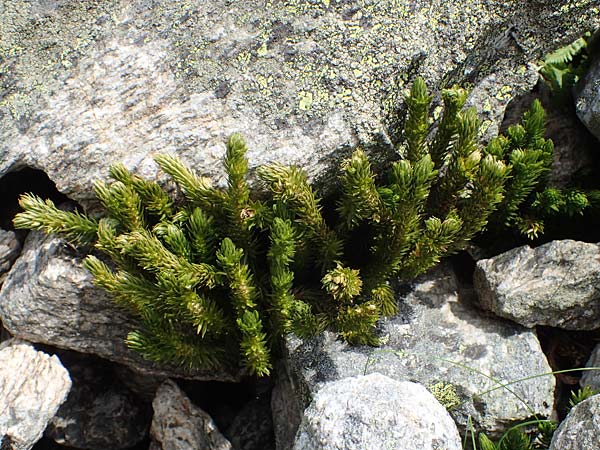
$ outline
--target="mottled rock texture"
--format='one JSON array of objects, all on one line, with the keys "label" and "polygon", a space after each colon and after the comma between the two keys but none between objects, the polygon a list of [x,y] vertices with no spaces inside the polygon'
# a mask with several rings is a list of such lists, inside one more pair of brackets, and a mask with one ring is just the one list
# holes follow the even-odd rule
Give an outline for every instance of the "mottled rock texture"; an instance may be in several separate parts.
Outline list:
[{"label": "mottled rock texture", "polygon": [[159,450],[179,450],[200,449],[223,450],[233,450],[231,445],[218,430],[211,417],[201,409],[192,404],[188,397],[174,382],[167,380],[157,391],[153,404],[154,414],[150,432],[154,441],[151,448]]},{"label": "mottled rock texture", "polygon": [[427,2],[312,0],[259,0],[238,1],[98,0],[82,2],[13,0],[0,2],[0,82],[0,175],[27,165],[44,170],[62,192],[85,205],[91,199],[90,180],[107,176],[109,164],[119,160],[143,176],[158,177],[151,154],[173,152],[220,183],[223,174],[217,162],[224,153],[224,137],[237,130],[246,136],[250,147],[249,156],[252,166],[272,161],[301,164],[312,178],[325,179],[348,148],[360,143],[368,149],[378,144],[389,153],[397,136],[397,109],[402,107],[402,91],[419,74],[435,87],[469,83],[474,87],[471,102],[481,110],[488,132],[496,129],[510,100],[536,84],[538,59],[546,52],[578,37],[583,31],[600,26],[597,0],[567,0],[507,2],[503,0],[434,0]]},{"label": "mottled rock texture", "polygon": [[101,289],[92,284],[92,277],[82,266],[81,255],[62,240],[33,231],[27,237],[20,257],[15,263],[0,291],[0,317],[5,327],[14,335],[33,342],[48,344],[58,347],[96,355],[127,365],[147,374],[159,374],[200,379],[232,380],[237,378],[235,374],[211,371],[189,371],[184,368],[157,366],[127,348],[124,342],[128,332],[134,329],[136,325],[129,316],[119,309],[111,298]]},{"label": "mottled rock texture", "polygon": [[479,296],[481,306],[500,316],[514,321],[526,327],[544,325],[574,330],[592,330],[600,327],[600,245],[569,240],[551,241],[534,249],[527,246],[516,248],[490,259],[478,261],[474,277],[474,284]]},{"label": "mottled rock texture", "polygon": [[377,373],[373,373],[369,375],[342,379],[328,384],[317,393],[305,413],[294,444],[294,450],[374,450],[393,449],[414,450],[433,450],[437,449],[458,450],[462,448],[459,434],[455,424],[443,406],[421,385],[409,382],[400,382]]},{"label": "mottled rock texture", "polygon": [[[582,376],[580,382],[581,386],[589,386],[593,389],[600,391],[600,369],[591,370],[583,371]],[[595,347],[586,365],[587,368],[600,368],[600,344]]]},{"label": "mottled rock texture", "polygon": [[21,246],[14,232],[0,229],[0,287],[4,279],[4,275],[11,267],[21,250]]},{"label": "mottled rock texture", "polygon": [[[554,377],[542,377],[510,384],[511,393],[499,385],[551,371],[534,332],[509,322],[484,316],[462,296],[458,296],[455,276],[446,264],[420,277],[404,291],[398,293],[400,311],[398,316],[381,322],[381,332],[384,343],[381,347],[352,347],[336,339],[335,333],[326,332],[311,340],[303,341],[292,336],[286,339],[288,388],[293,394],[279,395],[287,403],[273,405],[274,411],[304,407],[329,383],[348,377],[377,372],[400,381],[415,381],[427,387],[442,383],[454,391],[460,404],[449,412],[463,431],[470,416],[476,429],[493,434],[505,429],[510,423],[530,417],[533,412],[541,416],[549,416],[554,400]],[[295,422],[284,413],[274,414],[276,432],[288,436],[294,432],[288,428]],[[285,442],[285,438],[279,438],[277,442]]]},{"label": "mottled rock texture", "polygon": [[71,387],[71,380],[67,371],[56,356],[50,356],[42,352],[36,351],[32,346],[22,343],[16,343],[12,345],[4,345],[0,350],[0,444],[4,449],[3,441],[7,442],[6,446],[12,450],[29,450],[41,438],[49,420],[54,416],[60,406],[66,399]]},{"label": "mottled rock texture", "polygon": [[600,450],[600,395],[595,395],[573,407],[565,419],[554,433],[549,450]]},{"label": "mottled rock texture", "polygon": [[263,395],[249,402],[241,409],[225,432],[226,436],[236,450],[275,450],[274,434],[273,429],[273,422],[270,405],[270,395]]},{"label": "mottled rock texture", "polygon": [[577,115],[586,126],[590,132],[600,139],[600,57],[596,57],[596,60],[592,64],[585,77],[579,84],[575,100]]},{"label": "mottled rock texture", "polygon": [[72,388],[66,401],[51,420],[45,434],[59,444],[72,448],[92,450],[121,449],[131,448],[146,439],[151,419],[151,406],[142,401],[118,379],[114,376],[113,365],[100,359],[82,356],[75,358],[65,355],[62,359],[69,371],[72,381]]}]

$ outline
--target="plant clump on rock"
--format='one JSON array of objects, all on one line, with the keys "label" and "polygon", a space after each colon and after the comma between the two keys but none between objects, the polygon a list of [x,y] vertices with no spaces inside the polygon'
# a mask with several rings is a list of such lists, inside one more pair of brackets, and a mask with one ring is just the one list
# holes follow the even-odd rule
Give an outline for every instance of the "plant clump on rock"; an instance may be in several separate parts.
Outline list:
[{"label": "plant clump on rock", "polygon": [[271,354],[279,337],[290,331],[304,338],[330,326],[348,343],[378,345],[375,325],[379,317],[396,313],[396,301],[390,283],[394,278],[411,279],[436,264],[442,257],[462,249],[471,238],[485,227],[492,212],[498,208],[509,221],[529,190],[535,186],[552,146],[544,138],[544,112],[536,101],[520,125],[483,147],[478,141],[479,121],[474,109],[463,109],[468,94],[460,87],[443,91],[444,114],[432,139],[429,111],[432,99],[421,79],[416,80],[406,98],[408,113],[399,160],[393,162],[385,178],[376,176],[364,151],[359,149],[341,164],[340,186],[335,211],[326,211],[301,168],[276,164],[259,168],[258,174],[269,195],[253,198],[247,180],[246,144],[238,133],[229,137],[224,163],[228,181],[226,189],[218,189],[172,155],[157,155],[155,161],[176,183],[183,195],[171,196],[156,182],[145,180],[118,164],[110,168],[111,183],[95,182],[94,191],[107,212],[100,220],[75,212],[66,212],[35,196],[25,194],[20,201],[24,211],[15,217],[15,226],[60,234],[89,253],[84,263],[96,281],[140,322],[139,329],[128,334],[127,345],[152,361],[195,367],[241,366],[260,377],[271,372]]}]

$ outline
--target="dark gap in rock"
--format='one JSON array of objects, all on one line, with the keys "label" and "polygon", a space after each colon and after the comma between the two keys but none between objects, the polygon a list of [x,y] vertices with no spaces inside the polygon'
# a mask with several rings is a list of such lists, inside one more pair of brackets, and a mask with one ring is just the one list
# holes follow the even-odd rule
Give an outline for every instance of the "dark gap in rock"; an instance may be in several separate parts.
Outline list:
[{"label": "dark gap in rock", "polygon": [[[77,448],[61,445],[57,443],[52,439],[47,437],[42,437],[32,448],[32,450],[79,450]],[[123,450],[148,450],[151,440],[148,438],[141,442],[137,445]]]},{"label": "dark gap in rock", "polygon": [[[21,210],[18,204],[18,200],[21,195],[25,193],[33,193],[45,199],[49,199],[58,204],[69,201],[68,197],[58,191],[55,184],[44,171],[37,169],[26,167],[21,169],[7,174],[0,178],[0,197],[2,200],[2,206],[0,214],[0,228],[7,230],[15,230],[12,221],[15,215]],[[22,230],[16,230],[18,236],[22,239],[26,232]]]},{"label": "dark gap in rock", "polygon": [[[268,421],[272,421],[270,406],[270,401],[273,382],[269,376],[261,379],[249,378],[245,379],[238,383],[234,383],[211,381],[176,380],[178,384],[194,404],[210,415],[221,432],[229,439],[235,441],[240,436],[231,436],[227,431],[235,428],[236,417],[241,413],[247,415],[248,408],[252,408],[255,402],[257,407],[261,406],[268,409]],[[267,450],[274,447],[274,437],[271,424],[266,427],[268,436],[262,438],[273,445],[264,447]],[[247,448],[242,445],[242,449]]]},{"label": "dark gap in rock", "polygon": [[42,437],[32,448],[32,450],[67,450],[70,448],[57,444],[54,440],[44,437]]},{"label": "dark gap in rock", "polygon": [[466,251],[462,251],[452,256],[449,259],[452,266],[457,277],[457,282],[461,285],[473,286],[473,276],[476,266],[476,262],[472,256]]},{"label": "dark gap in rock", "polygon": [[[71,449],[69,446],[56,444],[54,437],[58,440],[65,439],[77,448],[99,448],[119,434],[121,441],[114,444],[125,450],[147,450],[150,444],[149,430],[153,413],[151,404],[153,393],[143,396],[130,385],[141,381],[132,377],[125,384],[122,374],[123,366],[94,355],[80,353],[72,350],[59,349],[45,344],[34,344],[35,348],[48,354],[57,356],[68,371],[73,383],[70,393],[56,415],[64,420],[58,429],[50,422],[45,432],[44,439],[36,444],[42,449]],[[134,442],[139,439],[138,443],[129,447],[123,447],[124,442]],[[160,381],[155,377],[147,376],[155,381],[155,386],[159,387]]]},{"label": "dark gap in rock", "polygon": [[[546,356],[549,364],[553,371],[584,368],[596,345],[600,344],[600,330],[586,331],[573,331],[543,326],[537,326],[536,330],[542,349]],[[568,411],[568,404],[571,393],[579,389],[579,381],[582,375],[582,371],[576,371],[555,375],[557,384],[555,397],[556,401],[555,407],[561,421]]]},{"label": "dark gap in rock", "polygon": [[6,328],[4,328],[4,327],[1,320],[0,321],[0,343],[4,342],[10,339],[11,339],[12,336]]},{"label": "dark gap in rock", "polygon": [[[476,261],[468,251],[462,251],[449,257],[448,260],[455,274],[456,278],[459,301],[463,304],[473,308],[480,309],[479,300],[477,292],[474,288],[473,281],[473,276],[476,266]],[[483,314],[487,314],[485,311]]]}]

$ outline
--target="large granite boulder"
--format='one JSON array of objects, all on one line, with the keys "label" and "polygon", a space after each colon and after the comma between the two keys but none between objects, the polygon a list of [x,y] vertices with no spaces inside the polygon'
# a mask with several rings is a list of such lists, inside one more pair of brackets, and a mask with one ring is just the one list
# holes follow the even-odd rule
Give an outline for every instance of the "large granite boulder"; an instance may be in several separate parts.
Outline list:
[{"label": "large granite boulder", "polygon": [[278,449],[286,449],[285,443],[294,433],[299,422],[298,413],[310,403],[318,392],[330,383],[349,377],[377,372],[400,381],[414,381],[439,392],[453,392],[456,398],[450,413],[463,432],[470,419],[476,429],[492,434],[498,433],[510,424],[534,415],[549,416],[554,402],[554,377],[547,376],[531,379],[526,378],[551,371],[534,332],[509,322],[482,315],[478,309],[467,302],[467,296],[457,294],[457,285],[453,271],[444,264],[417,279],[404,294],[399,294],[400,313],[395,317],[382,321],[381,332],[384,343],[381,347],[353,347],[337,340],[334,333],[328,331],[306,342],[290,335],[286,340],[287,357],[283,380],[273,394],[274,401],[273,408]]},{"label": "large granite boulder", "polygon": [[549,450],[600,450],[600,395],[595,395],[580,403],[573,407],[567,416],[554,433]]},{"label": "large granite boulder", "polygon": [[294,450],[371,450],[392,449],[415,450],[461,450],[462,446],[457,427],[446,410],[425,387],[415,383],[398,381],[377,373],[372,373],[368,375],[342,379],[328,384],[317,393],[305,413],[294,444]]},{"label": "large granite boulder", "polygon": [[61,405],[66,399],[71,387],[71,380],[67,371],[56,356],[51,356],[36,350],[30,345],[23,343],[15,343],[11,346],[9,341],[0,348],[0,447],[15,450],[29,450],[41,438],[49,420],[53,417]]},{"label": "large granite boulder", "polygon": [[101,289],[92,284],[92,277],[82,266],[81,255],[62,240],[33,231],[27,237],[21,255],[14,265],[0,291],[0,316],[3,324],[10,333],[26,340],[95,355],[124,364],[144,373],[202,379],[229,381],[238,379],[239,375],[234,373],[202,370],[190,371],[185,368],[160,366],[145,360],[135,352],[127,348],[124,342],[127,333],[135,328],[136,324],[131,317],[117,307],[115,302]]},{"label": "large granite boulder", "polygon": [[577,115],[586,126],[590,132],[600,140],[600,58],[597,57],[589,69],[585,77],[580,82],[576,92],[575,100]]},{"label": "large granite boulder", "polygon": [[223,450],[233,450],[232,446],[217,428],[211,417],[201,409],[194,405],[180,388],[172,380],[167,380],[160,387],[153,402],[154,414],[150,431],[153,441],[150,449],[163,450],[179,450],[200,449]]},{"label": "large granite boulder", "polygon": [[388,2],[371,0],[359,3],[338,0],[230,1],[107,0],[100,2],[35,2],[16,0],[0,4],[0,81],[0,176],[28,165],[45,171],[61,192],[84,204],[91,200],[90,180],[107,177],[109,164],[120,161],[144,176],[158,177],[152,154],[173,152],[220,183],[223,172],[218,163],[224,152],[224,138],[234,131],[241,132],[249,141],[251,165],[277,161],[299,164],[307,169],[311,178],[325,178],[348,147],[363,144],[368,150],[374,143],[391,152],[403,89],[419,74],[435,87],[467,82],[474,87],[470,102],[482,110],[489,133],[496,129],[510,100],[533,86],[537,80],[537,61],[543,54],[600,25],[596,0],[567,0],[512,2],[501,0],[437,0],[429,2]]},{"label": "large granite boulder", "polygon": [[591,330],[600,328],[600,245],[569,240],[551,241],[536,248],[525,246],[513,249],[495,257],[478,261],[474,277],[474,284],[479,296],[481,306],[500,316],[514,321],[526,327],[544,325],[573,330]]}]

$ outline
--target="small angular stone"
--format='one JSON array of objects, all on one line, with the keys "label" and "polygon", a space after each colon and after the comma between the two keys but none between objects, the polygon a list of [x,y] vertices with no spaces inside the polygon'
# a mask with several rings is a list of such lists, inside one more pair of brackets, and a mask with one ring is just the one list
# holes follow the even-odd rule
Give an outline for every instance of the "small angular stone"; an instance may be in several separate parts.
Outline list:
[{"label": "small angular stone", "polygon": [[479,297],[481,306],[501,317],[509,319],[522,325],[531,328],[537,325],[543,325],[572,330],[591,330],[600,328],[600,245],[569,240],[551,241],[534,249],[527,246],[516,248],[492,258],[478,261],[474,276],[474,285]]},{"label": "small angular stone", "polygon": [[152,447],[162,450],[181,450],[200,449],[223,450],[233,450],[232,446],[223,436],[217,428],[211,417],[205,412],[191,403],[189,399],[173,381],[167,380],[160,387],[153,402],[154,414],[150,432],[154,442]]},{"label": "small angular stone", "polygon": [[585,77],[579,83],[575,100],[576,109],[577,115],[595,137],[600,140],[600,59],[596,58],[586,73]]},{"label": "small angular stone", "polygon": [[11,441],[11,450],[29,450],[41,438],[49,420],[53,417],[61,405],[66,399],[71,387],[71,380],[67,371],[56,356],[50,356],[42,352],[37,351],[30,345],[23,343],[16,343],[12,345],[4,345],[0,349],[0,443]]}]

